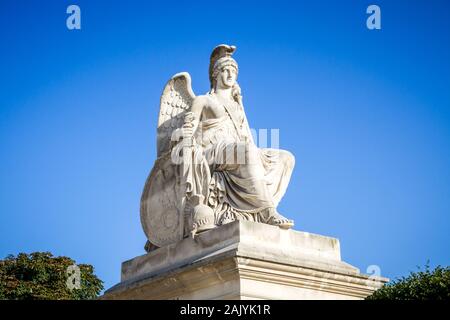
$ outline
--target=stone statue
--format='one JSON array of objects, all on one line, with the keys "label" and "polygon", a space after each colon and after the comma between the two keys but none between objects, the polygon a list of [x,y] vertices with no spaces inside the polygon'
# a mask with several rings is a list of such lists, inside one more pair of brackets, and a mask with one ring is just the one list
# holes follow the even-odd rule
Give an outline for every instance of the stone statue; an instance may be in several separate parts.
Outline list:
[{"label": "stone statue", "polygon": [[161,99],[157,133],[157,159],[145,185],[141,200],[141,221],[148,240],[146,247],[147,251],[170,244],[191,235],[240,219],[275,225],[285,229],[291,228],[294,223],[277,212],[276,208],[287,188],[295,162],[293,155],[285,150],[259,148],[255,145],[244,110],[240,88],[237,82],[238,63],[231,57],[237,47],[219,44],[213,51],[210,58],[209,77],[211,85],[210,91],[206,95],[195,96],[191,87],[191,79],[188,73],[179,73],[172,77],[165,86]]}]

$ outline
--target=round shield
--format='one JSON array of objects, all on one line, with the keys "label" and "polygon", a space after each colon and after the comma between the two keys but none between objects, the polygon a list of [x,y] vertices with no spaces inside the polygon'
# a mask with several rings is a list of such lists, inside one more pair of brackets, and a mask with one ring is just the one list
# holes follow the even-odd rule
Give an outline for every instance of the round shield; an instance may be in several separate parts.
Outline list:
[{"label": "round shield", "polygon": [[180,185],[177,179],[177,167],[169,161],[165,159],[158,159],[146,181],[143,193],[141,199],[141,206],[140,210],[141,222],[145,233],[149,241],[155,245],[161,247],[178,241],[183,239],[183,230],[182,197],[180,197]]}]

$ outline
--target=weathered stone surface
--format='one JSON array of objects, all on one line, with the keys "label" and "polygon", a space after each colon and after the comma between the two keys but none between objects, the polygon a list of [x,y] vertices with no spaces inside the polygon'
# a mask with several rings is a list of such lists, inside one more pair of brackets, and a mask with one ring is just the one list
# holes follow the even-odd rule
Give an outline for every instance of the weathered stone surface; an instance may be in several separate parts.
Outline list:
[{"label": "weathered stone surface", "polygon": [[197,235],[194,239],[189,237],[123,263],[122,268],[121,282],[107,291],[101,299],[362,299],[384,284],[388,279],[362,275],[357,268],[341,261],[339,241],[337,239],[299,231],[281,229],[270,225],[246,221],[236,221]]},{"label": "weathered stone surface", "polygon": [[281,215],[276,209],[287,189],[295,163],[295,158],[289,151],[279,149],[275,144],[272,148],[258,147],[255,142],[245,113],[241,89],[237,81],[238,75],[238,64],[232,56],[236,49],[236,46],[220,45],[213,49],[210,59],[209,77],[210,81],[210,90],[207,94],[196,96],[191,88],[191,78],[188,72],[182,72],[175,75],[168,81],[161,96],[157,132],[157,158],[145,185],[141,200],[140,215],[143,229],[148,239],[146,250],[175,243],[190,234],[217,227],[236,220],[246,220],[265,223],[287,229],[294,225],[293,221]]}]

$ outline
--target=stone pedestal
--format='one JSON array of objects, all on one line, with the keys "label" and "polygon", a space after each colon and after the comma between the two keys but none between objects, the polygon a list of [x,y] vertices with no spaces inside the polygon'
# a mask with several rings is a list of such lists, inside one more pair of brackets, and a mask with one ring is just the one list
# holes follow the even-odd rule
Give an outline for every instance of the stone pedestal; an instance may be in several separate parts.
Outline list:
[{"label": "stone pedestal", "polygon": [[340,255],[340,247],[338,239],[292,230],[284,230],[270,225],[244,221],[236,221],[198,235],[194,239],[188,238],[123,263],[120,283],[106,291],[102,299],[289,299],[362,299],[383,285],[388,279],[377,277],[371,277],[361,274],[358,269],[342,261]]}]

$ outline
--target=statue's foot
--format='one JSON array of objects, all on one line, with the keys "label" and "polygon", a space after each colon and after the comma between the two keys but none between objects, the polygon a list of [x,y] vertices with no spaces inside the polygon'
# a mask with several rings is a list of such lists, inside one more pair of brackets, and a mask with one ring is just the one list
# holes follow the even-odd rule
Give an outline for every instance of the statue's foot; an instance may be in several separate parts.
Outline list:
[{"label": "statue's foot", "polygon": [[293,227],[294,225],[294,221],[284,217],[276,211],[274,210],[273,214],[270,216],[267,222],[268,224],[278,226],[283,229],[289,229]]}]

